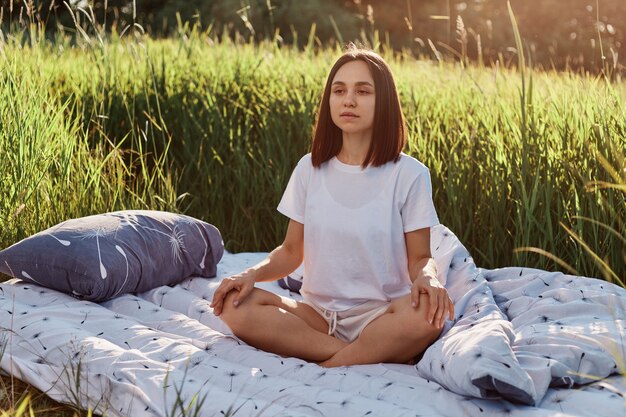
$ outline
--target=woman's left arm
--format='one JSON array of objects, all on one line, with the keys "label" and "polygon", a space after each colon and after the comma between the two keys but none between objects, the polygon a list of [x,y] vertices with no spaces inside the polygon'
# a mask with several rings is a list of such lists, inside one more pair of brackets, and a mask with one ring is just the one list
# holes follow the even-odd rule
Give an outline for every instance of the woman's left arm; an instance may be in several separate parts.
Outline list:
[{"label": "woman's left arm", "polygon": [[420,294],[428,294],[430,303],[430,308],[428,314],[428,319],[431,324],[435,323],[439,328],[443,327],[445,319],[446,313],[449,313],[450,320],[454,320],[454,305],[446,290],[437,278],[437,272],[435,262],[431,255],[430,244],[430,228],[424,228],[405,233],[405,237],[407,252],[409,277],[412,283],[411,292],[411,301],[414,308],[418,308],[419,302]]}]

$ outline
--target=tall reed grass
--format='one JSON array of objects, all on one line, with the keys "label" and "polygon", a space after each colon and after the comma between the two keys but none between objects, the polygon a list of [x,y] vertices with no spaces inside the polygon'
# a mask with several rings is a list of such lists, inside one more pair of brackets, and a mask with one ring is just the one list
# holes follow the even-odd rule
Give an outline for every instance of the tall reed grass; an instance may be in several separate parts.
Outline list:
[{"label": "tall reed grass", "polygon": [[[79,38],[75,45],[67,40],[24,42],[22,37],[9,37],[1,44],[0,75],[0,152],[3,156],[0,179],[5,195],[0,204],[0,246],[5,246],[66,218],[123,208],[150,208],[184,212],[215,224],[222,232],[227,248],[234,252],[268,250],[281,241],[287,221],[274,210],[296,161],[308,150],[318,100],[328,68],[340,51],[334,48],[299,51],[270,42],[255,45],[242,41],[219,40],[210,33],[187,29],[174,39],[154,41],[137,33],[111,37],[101,42]],[[435,202],[441,221],[456,233],[482,267],[492,268],[516,264],[547,269],[561,268],[565,264],[580,275],[603,276],[597,260],[573,236],[579,236],[614,272],[613,280],[624,275],[626,202],[623,189],[588,185],[612,182],[616,171],[623,182],[626,141],[626,87],[595,78],[545,72],[533,74],[532,85],[521,86],[519,71],[496,68],[483,69],[420,61],[383,52],[395,71],[411,136],[407,151],[431,168]],[[559,257],[561,264],[531,251],[514,251],[518,248],[541,248]],[[614,234],[599,224],[612,226]]]}]

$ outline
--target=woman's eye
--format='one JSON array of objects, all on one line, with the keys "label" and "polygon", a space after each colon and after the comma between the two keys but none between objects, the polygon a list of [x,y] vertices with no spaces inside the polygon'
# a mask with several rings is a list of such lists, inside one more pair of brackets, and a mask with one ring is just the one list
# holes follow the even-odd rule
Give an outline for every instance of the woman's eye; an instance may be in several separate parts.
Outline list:
[{"label": "woman's eye", "polygon": [[340,94],[344,91],[341,89],[337,89],[333,91],[335,94]]},{"label": "woman's eye", "polygon": [[358,92],[359,94],[363,94],[364,95],[369,94],[369,91],[367,90],[359,90]]}]

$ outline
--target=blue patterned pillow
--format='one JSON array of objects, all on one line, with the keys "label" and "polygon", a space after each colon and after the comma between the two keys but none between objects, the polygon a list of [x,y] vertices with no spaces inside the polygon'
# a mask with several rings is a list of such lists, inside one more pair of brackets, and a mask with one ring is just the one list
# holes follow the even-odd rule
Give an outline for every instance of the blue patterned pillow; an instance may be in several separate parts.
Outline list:
[{"label": "blue patterned pillow", "polygon": [[58,290],[86,300],[101,301],[129,292],[142,292],[163,285],[175,285],[191,275],[209,277],[215,276],[218,263],[224,251],[221,235],[217,228],[207,223],[188,216],[158,211],[120,211],[69,220],[27,238],[0,252],[0,272],[10,276]]}]

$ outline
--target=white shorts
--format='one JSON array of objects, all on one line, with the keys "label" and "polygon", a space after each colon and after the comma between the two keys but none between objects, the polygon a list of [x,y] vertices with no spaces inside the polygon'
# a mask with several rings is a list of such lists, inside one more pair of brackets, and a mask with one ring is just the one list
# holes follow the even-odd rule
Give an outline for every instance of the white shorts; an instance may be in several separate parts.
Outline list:
[{"label": "white shorts", "polygon": [[369,301],[347,310],[338,312],[334,311],[326,310],[309,300],[302,301],[311,307],[326,320],[329,327],[328,334],[334,336],[343,341],[350,343],[357,339],[365,327],[375,319],[385,313],[392,302],[375,300]]}]

